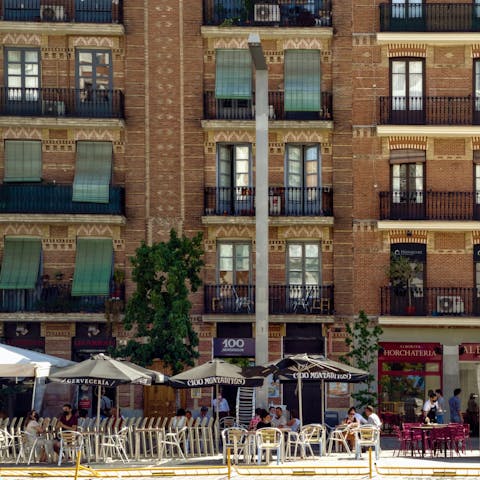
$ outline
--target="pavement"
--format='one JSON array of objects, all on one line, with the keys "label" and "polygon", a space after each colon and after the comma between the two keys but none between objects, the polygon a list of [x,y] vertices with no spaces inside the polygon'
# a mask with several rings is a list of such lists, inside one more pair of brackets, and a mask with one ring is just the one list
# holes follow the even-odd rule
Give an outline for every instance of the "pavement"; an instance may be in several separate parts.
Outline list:
[{"label": "pavement", "polygon": [[[127,465],[117,461],[83,464],[77,475],[81,479],[109,478],[118,480],[126,478],[147,479],[162,477],[178,477],[192,479],[202,477],[208,480],[222,480],[231,478],[248,480],[293,479],[319,477],[323,480],[337,479],[341,477],[354,480],[375,478],[392,480],[407,479],[473,479],[480,479],[480,461],[479,438],[472,438],[465,454],[450,456],[431,456],[428,452],[423,458],[417,453],[413,457],[409,455],[399,455],[395,448],[398,443],[397,438],[381,437],[381,456],[376,462],[373,453],[364,452],[361,459],[342,453],[337,453],[325,456],[286,462],[278,466],[273,462],[268,465],[232,465],[229,471],[227,466],[223,465],[221,456],[189,458],[185,461],[167,459],[160,462],[150,460],[130,461]],[[59,479],[75,478],[75,465],[68,464],[61,467],[38,465],[27,466],[8,463],[0,459],[0,480],[30,479],[34,477],[47,477],[54,480]]]}]

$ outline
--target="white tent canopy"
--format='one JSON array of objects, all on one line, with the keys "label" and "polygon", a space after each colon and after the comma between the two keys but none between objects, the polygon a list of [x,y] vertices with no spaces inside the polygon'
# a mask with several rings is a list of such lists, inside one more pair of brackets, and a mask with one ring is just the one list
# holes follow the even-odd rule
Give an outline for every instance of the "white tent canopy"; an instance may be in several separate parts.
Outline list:
[{"label": "white tent canopy", "polygon": [[0,378],[34,378],[34,388],[32,394],[32,408],[40,409],[45,389],[45,379],[50,373],[51,367],[66,367],[76,363],[62,358],[41,353],[4,344],[0,344]]},{"label": "white tent canopy", "polygon": [[57,357],[3,344],[0,344],[0,377],[5,378],[32,377],[45,377],[49,375],[51,367],[63,367],[75,364],[72,361]]}]

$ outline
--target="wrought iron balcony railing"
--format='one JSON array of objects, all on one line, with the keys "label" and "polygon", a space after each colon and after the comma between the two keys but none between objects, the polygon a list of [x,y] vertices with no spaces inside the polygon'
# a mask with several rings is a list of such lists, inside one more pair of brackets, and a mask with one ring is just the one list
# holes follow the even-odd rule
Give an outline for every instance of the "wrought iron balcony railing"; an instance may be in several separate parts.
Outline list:
[{"label": "wrought iron balcony railing", "polygon": [[[215,98],[215,92],[211,91],[206,91],[204,95],[204,111],[205,119],[210,120],[255,120],[255,107],[252,100],[220,99]],[[280,91],[270,91],[268,94],[269,110],[269,120],[321,120],[330,121],[333,119],[332,112],[332,95],[328,92],[321,92],[321,106],[320,111],[285,111],[284,106],[284,92]]]},{"label": "wrought iron balcony railing", "polygon": [[[105,312],[105,304],[111,296],[109,295],[105,296],[101,295],[95,296],[71,296],[71,283],[66,284],[45,282],[44,284],[38,285],[36,289],[32,290],[19,289],[13,290],[0,290],[0,312],[33,312],[56,313],[70,313],[81,312],[92,313]],[[122,290],[121,295],[125,295]]]},{"label": "wrought iron balcony railing", "polygon": [[332,23],[332,9],[331,0],[290,0],[286,1],[268,0],[254,0],[248,4],[243,0],[203,0],[204,25],[235,26],[271,26],[294,27],[330,27]]},{"label": "wrought iron balcony railing", "polygon": [[[329,187],[270,187],[268,192],[269,200],[269,215],[274,216],[333,216],[333,190]],[[255,187],[205,187],[205,215],[250,216],[255,216]]]},{"label": "wrought iron balcony railing", "polygon": [[46,184],[25,184],[5,183],[0,185],[0,214],[9,213],[54,214],[88,214],[121,215],[125,215],[125,191],[124,187],[112,186],[109,189],[109,203],[72,202],[72,193],[73,189],[72,185]]},{"label": "wrought iron balcony railing", "polygon": [[0,115],[5,116],[73,117],[104,118],[124,118],[124,96],[121,90],[106,90],[100,89],[96,90],[59,88],[16,88],[0,87]]},{"label": "wrought iron balcony railing", "polygon": [[96,24],[103,23],[123,23],[123,0],[47,0],[0,0],[0,10],[3,20],[7,21],[30,22],[47,22],[92,23]]},{"label": "wrought iron balcony railing", "polygon": [[[333,286],[291,285],[269,285],[269,314],[276,315],[288,314],[329,315],[334,314],[333,295]],[[205,314],[255,314],[255,285],[221,285],[204,285],[205,305]]]},{"label": "wrought iron balcony railing", "polygon": [[417,3],[403,2],[405,3],[389,4],[384,3],[380,5],[380,31],[386,32],[480,32],[480,5],[475,5],[464,3],[424,3],[419,0]]},{"label": "wrought iron balcony railing", "polygon": [[465,96],[463,97],[452,97],[427,96],[425,97],[380,97],[379,102],[379,124],[383,125],[387,124],[408,125],[414,124],[423,125],[473,125],[480,124],[480,97]]},{"label": "wrought iron balcony railing", "polygon": [[380,220],[446,220],[469,221],[480,219],[480,193],[472,192],[444,192],[422,191],[414,191],[406,192],[397,191],[393,192],[380,192]]},{"label": "wrought iron balcony railing", "polygon": [[423,288],[415,287],[411,287],[410,290],[405,287],[400,287],[389,286],[387,287],[381,287],[381,315],[405,316],[409,315],[424,316],[480,316],[480,290],[473,287],[429,287]]}]

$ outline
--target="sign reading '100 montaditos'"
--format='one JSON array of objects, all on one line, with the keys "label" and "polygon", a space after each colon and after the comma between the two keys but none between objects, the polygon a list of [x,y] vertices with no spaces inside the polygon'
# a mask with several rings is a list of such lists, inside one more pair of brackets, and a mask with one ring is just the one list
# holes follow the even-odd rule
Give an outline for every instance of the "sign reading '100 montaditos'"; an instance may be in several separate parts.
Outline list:
[{"label": "sign reading '100 montaditos'", "polygon": [[238,386],[245,385],[246,381],[245,378],[238,378],[218,376],[209,377],[198,379],[190,379],[185,382],[188,386],[195,387],[207,386],[216,385],[234,385]]},{"label": "sign reading '100 montaditos'", "polygon": [[255,356],[255,339],[251,338],[214,338],[213,341],[214,356],[217,357],[235,357],[234,356],[251,357]]},{"label": "sign reading '100 montaditos'", "polygon": [[292,378],[297,379],[300,377],[301,379],[314,380],[343,381],[348,381],[352,379],[351,373],[341,373],[324,371],[320,372],[310,371],[308,372],[297,372],[292,374]]}]

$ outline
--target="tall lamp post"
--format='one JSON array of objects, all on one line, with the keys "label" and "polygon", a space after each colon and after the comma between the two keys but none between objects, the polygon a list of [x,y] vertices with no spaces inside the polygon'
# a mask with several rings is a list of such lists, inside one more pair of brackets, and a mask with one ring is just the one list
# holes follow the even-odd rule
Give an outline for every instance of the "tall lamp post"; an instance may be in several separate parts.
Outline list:
[{"label": "tall lamp post", "polygon": [[[259,35],[251,32],[248,39],[248,46],[256,72],[255,91],[256,161],[255,201],[256,243],[256,275],[255,286],[256,290],[255,311],[255,359],[257,365],[265,365],[268,361],[268,243],[268,70]],[[268,406],[268,385],[265,385],[257,390],[257,406],[261,405]]]}]

